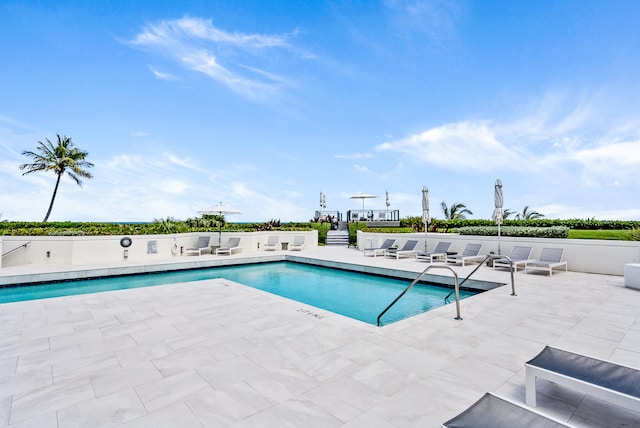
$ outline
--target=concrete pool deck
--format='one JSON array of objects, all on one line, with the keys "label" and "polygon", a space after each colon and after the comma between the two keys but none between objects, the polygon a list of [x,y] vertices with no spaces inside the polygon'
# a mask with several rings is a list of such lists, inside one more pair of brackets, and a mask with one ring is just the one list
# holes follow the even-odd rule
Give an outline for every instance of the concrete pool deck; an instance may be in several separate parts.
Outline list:
[{"label": "concrete pool deck", "polygon": [[[548,345],[640,368],[640,291],[624,287],[623,277],[565,272],[549,275],[516,273],[516,296],[512,296],[509,284],[461,302],[462,321],[456,321],[454,304],[379,328],[225,280],[212,280],[4,304],[0,304],[0,425],[13,427],[128,426],[339,427],[438,427],[489,391],[524,404],[524,363]],[[538,381],[538,410],[577,426],[591,427],[640,426],[640,415],[544,381]],[[340,247],[322,247],[296,252],[275,253],[327,261],[418,272],[428,265],[410,258],[401,260],[365,257],[357,250]],[[53,272],[80,271],[89,267],[47,266],[0,268],[0,276]],[[207,260],[273,256],[273,252],[178,258],[186,265]],[[509,273],[482,266],[473,279],[509,283]],[[454,267],[462,278],[476,266]]]}]

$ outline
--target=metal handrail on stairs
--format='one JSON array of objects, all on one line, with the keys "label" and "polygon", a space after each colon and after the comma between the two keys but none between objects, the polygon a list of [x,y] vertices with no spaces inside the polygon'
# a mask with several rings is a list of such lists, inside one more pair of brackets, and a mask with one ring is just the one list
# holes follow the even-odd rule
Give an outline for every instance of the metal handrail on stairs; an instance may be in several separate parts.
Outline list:
[{"label": "metal handrail on stairs", "polygon": [[457,313],[456,320],[462,320],[460,315],[459,294],[459,289],[458,278],[457,274],[451,267],[443,265],[431,265],[426,267],[421,274],[392,302],[381,312],[377,318],[377,325],[380,326],[380,320],[383,315],[402,297],[432,268],[442,268],[450,270],[454,276],[454,290],[456,297],[456,309]]},{"label": "metal handrail on stairs", "polygon": [[[485,257],[485,259],[477,265],[475,269],[464,278],[460,284],[463,285],[485,262],[494,260],[499,259],[508,261],[510,266],[511,283],[512,289],[512,296],[516,296],[514,278],[514,268],[513,261],[509,256],[495,255],[490,254]],[[445,301],[450,297],[452,293],[448,293],[450,294],[445,297]]]},{"label": "metal handrail on stairs", "polygon": [[499,259],[508,261],[510,266],[512,292],[511,296],[516,296],[514,278],[514,268],[512,259],[508,256],[496,255],[490,255],[492,254],[486,256],[484,260],[466,277],[459,283],[457,274],[450,266],[442,265],[433,265],[427,266],[419,276],[399,295],[381,312],[377,318],[377,325],[380,326],[380,320],[383,315],[419,281],[430,269],[435,268],[448,269],[454,274],[454,290],[445,297],[445,302],[454,292],[456,299],[456,320],[462,320],[460,312],[459,287],[465,282],[488,260],[492,260]]},{"label": "metal handrail on stairs", "polygon": [[20,245],[17,247],[12,249],[1,255],[3,257],[23,247],[28,247],[26,246],[32,242],[30,241],[29,241],[25,243]]}]

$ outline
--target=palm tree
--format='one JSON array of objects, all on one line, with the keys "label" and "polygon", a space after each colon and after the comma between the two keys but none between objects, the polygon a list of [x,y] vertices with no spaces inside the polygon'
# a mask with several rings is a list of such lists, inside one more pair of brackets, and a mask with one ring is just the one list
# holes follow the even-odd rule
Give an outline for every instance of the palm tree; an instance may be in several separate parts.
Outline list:
[{"label": "palm tree", "polygon": [[503,212],[503,218],[504,220],[509,219],[507,218],[516,213],[510,209],[505,209]]},{"label": "palm tree", "polygon": [[472,215],[473,213],[468,209],[467,209],[465,205],[460,203],[453,203],[450,207],[442,200],[441,205],[446,220],[461,220],[466,219],[466,214]]},{"label": "palm tree", "polygon": [[23,175],[41,171],[53,171],[57,176],[56,183],[48,210],[44,218],[43,222],[47,221],[50,215],[58,189],[61,178],[65,173],[75,181],[79,186],[83,186],[80,177],[91,179],[92,175],[83,168],[91,168],[93,164],[85,160],[88,152],[77,149],[72,142],[71,138],[57,134],[57,145],[54,145],[48,138],[45,143],[38,141],[37,152],[27,151],[21,153],[35,161],[29,164],[23,164],[18,167],[22,170],[26,170]]},{"label": "palm tree", "polygon": [[527,220],[540,218],[545,216],[544,215],[536,211],[529,211],[529,206],[525,206],[522,212],[516,215],[516,219],[521,220]]}]

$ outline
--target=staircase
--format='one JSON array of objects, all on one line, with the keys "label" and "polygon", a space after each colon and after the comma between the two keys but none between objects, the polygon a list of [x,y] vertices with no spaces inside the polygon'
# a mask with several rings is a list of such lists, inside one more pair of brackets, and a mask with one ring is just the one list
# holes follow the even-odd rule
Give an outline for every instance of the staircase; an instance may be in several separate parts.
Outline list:
[{"label": "staircase", "polygon": [[327,231],[326,245],[338,245],[349,246],[349,235],[348,226],[347,222],[342,221],[338,223],[338,230],[331,230]]}]

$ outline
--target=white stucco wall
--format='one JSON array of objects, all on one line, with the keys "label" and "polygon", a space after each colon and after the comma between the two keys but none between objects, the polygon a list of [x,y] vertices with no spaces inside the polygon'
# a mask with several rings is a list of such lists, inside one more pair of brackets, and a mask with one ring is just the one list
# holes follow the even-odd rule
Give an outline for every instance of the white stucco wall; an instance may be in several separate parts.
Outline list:
[{"label": "white stucco wall", "polygon": [[[18,249],[2,257],[1,267],[7,267],[32,264],[45,265],[72,265],[103,264],[132,261],[138,262],[167,260],[176,257],[190,257],[180,252],[181,248],[195,247],[200,235],[213,235],[213,243],[218,245],[218,232],[166,235],[128,235],[132,240],[132,245],[125,249],[120,244],[121,236],[40,236],[30,237],[4,236],[0,242],[3,255],[14,248]],[[230,237],[240,237],[240,244],[243,253],[262,251],[270,235],[278,235],[281,242],[293,242],[295,236],[305,235],[305,248],[317,247],[317,230],[305,232],[222,232],[221,237],[224,245]],[[148,247],[150,242],[155,242],[157,251],[149,254]],[[174,238],[178,247],[177,254],[172,253]],[[125,259],[125,250],[129,251]]]},{"label": "white stucco wall", "polygon": [[[564,258],[567,262],[569,270],[579,272],[618,275],[623,275],[625,263],[638,263],[640,259],[640,243],[635,241],[567,239],[500,237],[501,254],[509,255],[514,245],[527,245],[533,247],[532,258],[537,259],[543,247],[565,248]],[[453,242],[449,251],[462,251],[467,243],[482,243],[481,254],[497,253],[498,241],[497,237],[476,236],[452,234],[428,233],[427,238],[428,250],[433,250],[439,241]],[[397,244],[402,245],[409,239],[419,239],[417,249],[424,249],[425,233],[415,233],[401,234],[367,233],[358,231],[358,248],[363,251],[366,246],[380,244],[387,238],[395,238]]]}]

